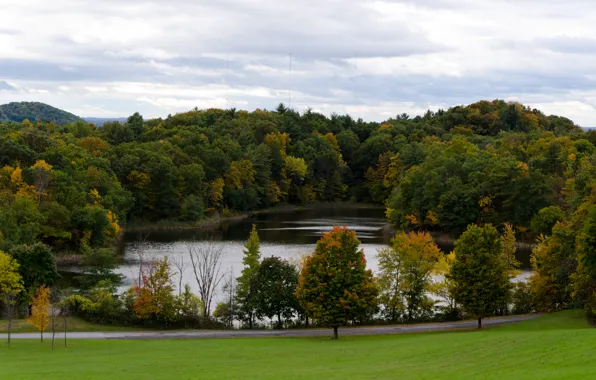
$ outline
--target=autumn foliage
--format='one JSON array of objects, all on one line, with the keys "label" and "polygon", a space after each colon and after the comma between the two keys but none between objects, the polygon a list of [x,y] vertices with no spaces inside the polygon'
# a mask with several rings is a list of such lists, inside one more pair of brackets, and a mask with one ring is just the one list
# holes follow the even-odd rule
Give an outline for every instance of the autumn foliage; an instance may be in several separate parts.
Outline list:
[{"label": "autumn foliage", "polygon": [[391,242],[391,247],[380,250],[378,255],[380,272],[378,277],[378,281],[381,292],[380,300],[384,307],[384,313],[388,319],[394,322],[399,321],[403,317],[409,321],[421,318],[430,313],[434,303],[427,295],[432,280],[431,275],[436,268],[443,255],[435,243],[431,235],[425,232],[412,232],[408,234],[402,232],[396,235]]},{"label": "autumn foliage", "polygon": [[363,251],[357,249],[360,243],[355,232],[343,227],[334,227],[331,232],[323,234],[322,238],[318,241],[314,253],[305,260],[300,276],[296,294],[302,306],[308,315],[323,324],[334,328],[334,339],[338,338],[337,328],[359,318],[363,318],[376,307],[376,299],[378,291],[374,283],[372,271],[366,269],[366,262]]},{"label": "autumn foliage", "polygon": [[27,321],[33,326],[40,332],[41,336],[41,340],[43,343],[43,333],[47,328],[49,324],[50,290],[49,287],[44,286],[39,287],[33,300],[31,311],[31,315]]},{"label": "autumn foliage", "polygon": [[174,287],[172,280],[173,277],[167,257],[162,260],[155,260],[145,267],[142,276],[142,283],[133,288],[136,296],[134,302],[134,310],[138,319],[157,319],[167,321],[173,319],[175,315],[175,298],[173,293]]}]

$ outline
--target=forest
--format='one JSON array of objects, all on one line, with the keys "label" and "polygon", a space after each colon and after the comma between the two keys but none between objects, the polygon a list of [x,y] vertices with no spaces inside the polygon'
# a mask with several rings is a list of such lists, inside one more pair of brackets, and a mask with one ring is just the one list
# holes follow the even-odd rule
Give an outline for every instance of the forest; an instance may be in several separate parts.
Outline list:
[{"label": "forest", "polygon": [[[518,103],[494,99],[411,117],[403,113],[378,124],[335,114],[329,117],[310,110],[300,113],[281,104],[274,110],[243,111],[234,109],[193,110],[159,119],[144,120],[137,112],[124,123],[108,122],[99,127],[80,121],[62,125],[42,121],[2,122],[0,128],[0,249],[16,257],[34,249],[73,253],[101,259],[126,226],[168,222],[192,226],[212,216],[228,216],[281,205],[344,201],[382,204],[395,231],[441,232],[457,239],[464,233],[498,236],[512,235],[514,240],[537,243],[533,256],[534,275],[530,284],[533,310],[554,310],[582,305],[592,312],[596,306],[596,182],[596,131],[584,131],[565,117],[551,116]],[[490,226],[494,230],[478,231],[473,226]]]},{"label": "forest", "polygon": [[0,105],[0,122],[12,121],[13,122],[21,122],[26,119],[33,122],[41,121],[42,122],[50,122],[61,125],[64,124],[73,123],[84,120],[71,113],[48,105],[43,103],[35,102],[13,102],[6,104]]}]

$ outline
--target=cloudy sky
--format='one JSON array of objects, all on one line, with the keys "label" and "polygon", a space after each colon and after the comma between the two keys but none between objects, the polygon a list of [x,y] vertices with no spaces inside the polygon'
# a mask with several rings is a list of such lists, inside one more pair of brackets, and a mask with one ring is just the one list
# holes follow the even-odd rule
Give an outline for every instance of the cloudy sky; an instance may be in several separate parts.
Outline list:
[{"label": "cloudy sky", "polygon": [[325,113],[346,113],[369,120],[382,120],[403,112],[411,114],[486,99],[516,100],[550,113],[565,115],[583,126],[596,126],[596,8],[591,0],[335,0],[148,0],[0,0],[0,104],[12,101],[42,101],[82,116],[110,117],[127,116],[138,110],[146,117],[158,117],[199,107],[235,107],[239,109],[274,108],[280,101],[300,110],[310,107]]}]

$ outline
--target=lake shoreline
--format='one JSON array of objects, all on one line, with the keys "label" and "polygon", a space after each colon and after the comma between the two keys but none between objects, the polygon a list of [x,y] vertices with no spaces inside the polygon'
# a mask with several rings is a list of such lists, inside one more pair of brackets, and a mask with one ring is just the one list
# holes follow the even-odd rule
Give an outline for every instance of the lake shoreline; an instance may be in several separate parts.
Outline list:
[{"label": "lake shoreline", "polygon": [[[384,209],[384,206],[376,204],[352,202],[323,202],[301,205],[283,204],[260,210],[235,214],[226,216],[217,215],[213,215],[194,223],[169,221],[145,222],[132,223],[131,226],[122,227],[119,236],[113,245],[114,249],[121,243],[126,234],[137,233],[141,235],[153,232],[182,231],[213,231],[219,228],[222,224],[240,222],[254,217],[258,215],[262,215],[278,213],[289,213],[307,210],[322,209]],[[81,264],[83,256],[77,253],[67,253],[61,252],[54,255],[57,266],[61,267],[70,266],[76,266]],[[393,231],[388,222],[382,231]]]},{"label": "lake shoreline", "polygon": [[223,223],[228,222],[235,222],[245,220],[257,215],[262,215],[276,213],[294,212],[306,210],[342,208],[343,209],[384,209],[384,206],[375,204],[347,202],[326,202],[324,203],[316,203],[304,205],[300,205],[284,204],[260,210],[235,214],[227,216],[214,215],[194,223],[180,222],[152,222],[135,224],[122,228],[121,236],[127,233],[184,230],[213,230]]}]

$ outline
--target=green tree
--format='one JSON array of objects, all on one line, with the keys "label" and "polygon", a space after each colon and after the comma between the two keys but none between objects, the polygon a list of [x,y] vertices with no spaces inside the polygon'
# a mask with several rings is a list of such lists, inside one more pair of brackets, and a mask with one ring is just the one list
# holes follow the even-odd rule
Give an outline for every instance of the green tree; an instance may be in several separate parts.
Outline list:
[{"label": "green tree", "polygon": [[179,317],[183,317],[185,324],[189,321],[197,321],[199,317],[202,313],[202,309],[204,306],[200,299],[194,294],[193,294],[189,285],[185,283],[184,289],[176,299],[176,307],[178,311]]},{"label": "green tree", "polygon": [[84,252],[84,255],[81,263],[84,275],[76,277],[84,289],[88,289],[92,288],[102,281],[108,281],[116,286],[120,284],[122,276],[113,272],[117,267],[117,261],[113,250],[109,248],[93,249],[87,247]]},{"label": "green tree", "polygon": [[195,195],[189,195],[184,201],[181,206],[181,219],[187,221],[194,222],[199,220],[203,218],[204,214],[204,206],[203,202],[201,198]]},{"label": "green tree", "polygon": [[37,243],[32,245],[22,245],[14,247],[10,252],[13,257],[20,263],[19,272],[23,279],[25,289],[30,292],[35,290],[41,286],[53,286],[58,279],[59,275],[54,257],[50,248],[46,244]]},{"label": "green tree", "polygon": [[256,227],[253,223],[252,229],[243,252],[243,268],[240,277],[237,278],[237,302],[239,306],[239,312],[249,324],[249,328],[252,328],[255,312],[254,293],[251,287],[251,281],[256,274],[259,268],[260,254],[260,241]]},{"label": "green tree", "polygon": [[478,319],[478,328],[482,327],[481,320],[495,312],[506,300],[511,288],[510,275],[502,257],[502,238],[494,227],[490,224],[482,227],[475,225],[470,225],[457,241],[455,245],[455,251],[456,259],[449,276],[454,282],[455,287],[454,292],[456,301],[463,306],[464,311]]},{"label": "green tree", "polygon": [[557,206],[550,206],[540,210],[531,220],[531,227],[534,233],[538,234],[548,235],[552,235],[552,230],[556,223],[563,220],[565,216],[562,210]]},{"label": "green tree", "polygon": [[596,317],[596,205],[591,205],[587,211],[583,226],[577,239],[578,264],[577,272],[572,275],[574,289],[573,294],[574,298],[584,305],[589,318],[593,321]]},{"label": "green tree", "polygon": [[529,281],[530,287],[535,298],[536,307],[538,311],[549,312],[565,309],[573,305],[572,295],[573,285],[572,275],[577,271],[576,228],[569,223],[558,223],[553,229],[553,235],[539,238],[538,244],[533,248],[531,259],[533,271]]},{"label": "green tree", "polygon": [[143,117],[137,112],[134,113],[134,114],[129,117],[128,118],[126,124],[132,131],[135,139],[138,139],[142,134],[144,130],[144,128]]},{"label": "green tree", "polygon": [[376,307],[376,301],[378,290],[373,279],[372,271],[366,269],[366,262],[363,251],[357,249],[360,243],[354,231],[349,230],[344,227],[334,227],[332,231],[326,234],[318,241],[314,253],[305,260],[300,276],[296,293],[299,301],[308,315],[325,325],[333,327],[333,338],[338,339],[338,327],[365,315]]},{"label": "green tree", "polygon": [[258,316],[265,316],[272,320],[276,315],[278,319],[278,326],[283,328],[282,317],[287,319],[292,317],[295,313],[298,306],[295,294],[298,281],[298,272],[295,266],[288,262],[277,257],[270,257],[264,259],[260,264],[257,271],[251,280],[250,287],[254,295],[255,310]]},{"label": "green tree", "polygon": [[307,164],[303,158],[298,158],[290,156],[285,157],[285,169],[287,177],[291,179],[295,183],[300,185],[305,178],[307,171]]}]

